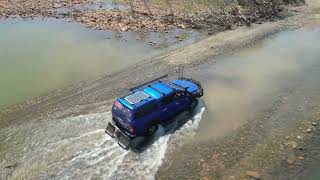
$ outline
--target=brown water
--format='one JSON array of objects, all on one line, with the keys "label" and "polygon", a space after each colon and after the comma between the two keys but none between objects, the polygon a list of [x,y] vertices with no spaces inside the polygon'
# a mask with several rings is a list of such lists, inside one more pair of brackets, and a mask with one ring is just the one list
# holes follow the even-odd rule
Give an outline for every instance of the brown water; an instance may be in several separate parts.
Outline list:
[{"label": "brown water", "polygon": [[[305,29],[300,31],[293,31],[283,32],[268,40],[253,47],[240,52],[230,57],[224,57],[218,58],[217,63],[208,67],[201,67],[202,73],[195,76],[204,84],[205,94],[203,98],[206,108],[206,112],[201,124],[201,130],[199,130],[200,137],[205,140],[224,136],[243,124],[250,118],[254,117],[256,113],[260,111],[272,102],[268,101],[278,96],[279,91],[285,88],[295,86],[299,83],[305,86],[309,83],[315,86],[311,88],[320,90],[320,84],[318,78],[320,74],[319,70],[309,74],[305,72],[311,72],[309,69],[320,65],[320,36],[319,30],[309,30]],[[301,79],[305,79],[309,79],[301,83]]]},{"label": "brown water", "polygon": [[[181,30],[176,30],[168,34],[155,33],[143,34],[138,34],[130,32],[122,33],[97,31],[88,29],[78,24],[70,23],[60,20],[46,19],[48,20],[10,20],[0,20],[0,108],[11,104],[20,102],[46,93],[52,90],[63,87],[72,83],[94,79],[103,74],[109,74],[134,64],[140,61],[151,57],[191,43],[198,40],[201,36],[198,32]],[[179,42],[172,37],[180,33],[187,34],[189,38],[185,41]],[[151,46],[146,43],[150,41],[157,42],[157,46]]]},{"label": "brown water", "polygon": [[[282,32],[261,43],[236,53],[232,56],[218,57],[213,63],[201,65],[196,72],[185,72],[185,76],[194,78],[200,81],[204,88],[204,95],[202,99],[205,109],[198,129],[196,138],[188,140],[189,144],[175,151],[168,147],[167,155],[169,162],[165,163],[165,167],[159,171],[158,176],[162,178],[180,176],[185,178],[188,174],[193,178],[200,174],[210,176],[211,163],[207,158],[212,158],[217,146],[222,147],[217,139],[231,141],[222,138],[229,135],[247,122],[249,126],[255,121],[264,120],[259,131],[249,131],[248,138],[262,137],[260,143],[264,143],[264,132],[269,137],[278,134],[286,136],[289,131],[303,121],[310,121],[314,116],[314,109],[320,105],[320,29],[302,29],[297,31],[288,31]],[[314,157],[314,164],[306,167],[308,170],[305,176],[309,179],[319,179],[319,157]],[[185,167],[200,167],[204,170],[196,173],[197,169],[189,169]],[[232,152],[227,159],[238,158]],[[286,179],[290,174],[278,171]],[[262,158],[249,153],[255,160]],[[220,169],[216,163],[211,169]],[[234,168],[238,168],[239,162],[235,162]],[[310,145],[319,148],[319,143]],[[279,99],[284,100],[283,104],[278,103]],[[191,150],[204,148],[197,152]],[[218,171],[211,174],[221,175]],[[240,163],[248,161],[240,159]],[[258,163],[265,163],[261,159]],[[245,148],[251,149],[251,145]],[[226,172],[231,171],[227,167]],[[201,153],[196,155],[193,153]]]},{"label": "brown water", "polygon": [[320,41],[319,30],[302,30],[293,32],[283,32],[257,46],[238,53],[233,56],[219,58],[215,64],[202,66],[198,74],[193,77],[199,80],[204,84],[205,94],[194,117],[179,130],[173,133],[165,133],[161,127],[156,134],[157,139],[147,150],[140,154],[136,154],[122,149],[109,137],[105,135],[104,129],[106,122],[111,120],[110,107],[101,107],[102,113],[90,114],[60,119],[31,119],[20,125],[13,125],[0,130],[0,142],[4,146],[0,146],[0,169],[8,165],[18,164],[15,168],[10,169],[4,175],[11,174],[13,178],[20,179],[26,178],[31,179],[93,179],[97,178],[108,179],[153,179],[158,169],[169,152],[178,153],[174,149],[192,140],[197,128],[200,140],[205,140],[224,136],[245,122],[255,112],[268,103],[268,99],[278,95],[278,91],[285,87],[294,86],[297,81],[302,82],[302,86],[306,87],[302,93],[311,92],[316,95],[320,90],[320,84],[318,79],[320,75],[320,63],[319,59],[320,47]]},{"label": "brown water", "polygon": [[303,179],[308,180],[316,180],[320,179],[320,162],[318,162],[320,161],[316,162],[312,164],[311,165],[308,169],[307,167],[307,170],[304,172]]}]

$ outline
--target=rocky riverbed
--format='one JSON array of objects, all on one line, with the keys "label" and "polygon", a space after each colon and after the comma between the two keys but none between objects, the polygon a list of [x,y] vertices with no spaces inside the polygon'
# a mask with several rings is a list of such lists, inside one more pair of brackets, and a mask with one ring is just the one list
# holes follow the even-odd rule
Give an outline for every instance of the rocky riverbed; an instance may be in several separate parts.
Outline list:
[{"label": "rocky riverbed", "polygon": [[0,17],[13,17],[11,16],[26,18],[39,17],[52,17],[56,15],[58,9],[63,7],[70,8],[76,5],[81,4],[86,4],[94,2],[91,0],[48,0],[44,1],[40,0],[33,0],[29,1],[23,0],[5,0],[0,2]]}]

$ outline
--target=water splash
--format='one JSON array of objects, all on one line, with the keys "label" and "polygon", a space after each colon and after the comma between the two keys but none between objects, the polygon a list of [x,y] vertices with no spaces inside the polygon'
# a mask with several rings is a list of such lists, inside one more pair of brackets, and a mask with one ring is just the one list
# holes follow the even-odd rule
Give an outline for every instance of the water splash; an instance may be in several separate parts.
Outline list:
[{"label": "water splash", "polygon": [[[180,128],[176,130],[177,125],[173,125],[168,128],[160,126],[155,135],[155,140],[145,151],[138,153],[124,150],[119,146],[115,140],[106,135],[104,131],[101,127],[105,127],[107,121],[111,120],[111,113],[99,113],[57,120],[50,120],[38,123],[37,121],[0,132],[0,134],[11,134],[12,139],[20,138],[25,134],[29,134],[26,138],[22,140],[16,148],[17,152],[15,154],[23,154],[23,156],[13,157],[15,153],[7,152],[5,156],[9,159],[15,159],[19,164],[13,173],[13,178],[22,178],[31,179],[35,178],[46,179],[48,178],[53,179],[69,178],[74,179],[84,179],[101,177],[104,179],[126,179],[130,178],[147,179],[154,179],[154,176],[161,165],[167,151],[168,147],[173,148],[178,144],[183,144],[188,139],[194,135],[201,119],[205,107],[198,107],[196,115]],[[23,153],[18,151],[25,151]]]}]

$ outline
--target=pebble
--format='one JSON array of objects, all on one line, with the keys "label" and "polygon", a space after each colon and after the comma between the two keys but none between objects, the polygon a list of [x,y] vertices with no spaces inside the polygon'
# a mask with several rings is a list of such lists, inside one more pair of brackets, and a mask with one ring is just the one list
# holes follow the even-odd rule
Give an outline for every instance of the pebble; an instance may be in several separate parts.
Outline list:
[{"label": "pebble", "polygon": [[311,133],[313,131],[310,129],[311,128],[307,129],[307,133]]},{"label": "pebble", "polygon": [[294,141],[288,141],[290,142],[285,142],[284,145],[287,146],[294,148],[298,147],[297,146],[297,143]]},{"label": "pebble", "polygon": [[261,179],[261,177],[259,173],[255,171],[246,171],[246,175],[251,178],[256,179]]},{"label": "pebble", "polygon": [[128,31],[128,27],[125,26],[121,28],[121,31],[126,32],[124,31]]},{"label": "pebble", "polygon": [[286,140],[290,139],[290,136],[286,136],[285,139],[288,139]]},{"label": "pebble", "polygon": [[219,154],[215,153],[212,155],[212,160],[218,160],[219,158]]},{"label": "pebble", "polygon": [[156,44],[156,42],[148,42],[149,45],[152,46]]},{"label": "pebble", "polygon": [[287,160],[287,164],[289,165],[293,165],[294,164],[294,160],[288,159]]},{"label": "pebble", "polygon": [[316,122],[312,122],[312,126],[317,126],[317,123]]},{"label": "pebble", "polygon": [[54,8],[58,8],[62,7],[62,4],[55,3],[53,6]]},{"label": "pebble", "polygon": [[302,156],[297,156],[297,159],[300,160],[304,160],[304,157]]},{"label": "pebble", "polygon": [[206,176],[201,178],[203,180],[210,180],[210,178]]}]

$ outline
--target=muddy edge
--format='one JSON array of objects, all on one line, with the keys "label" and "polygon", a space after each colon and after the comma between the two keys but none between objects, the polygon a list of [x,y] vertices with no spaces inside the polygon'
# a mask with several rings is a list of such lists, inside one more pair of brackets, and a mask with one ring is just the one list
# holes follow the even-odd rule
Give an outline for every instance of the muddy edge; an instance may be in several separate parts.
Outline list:
[{"label": "muddy edge", "polygon": [[[248,117],[246,124],[236,130],[230,135],[222,138],[200,142],[195,140],[173,152],[167,152],[166,159],[157,173],[156,179],[199,179],[303,179],[305,170],[309,166],[315,161],[320,161],[319,153],[320,117],[320,103],[319,93],[307,94],[301,94],[303,85],[303,80],[296,80],[296,82],[280,90],[278,96],[271,99],[265,100],[263,109]],[[278,23],[279,27],[274,30],[285,29],[295,30],[297,28],[307,27],[308,28],[319,27],[319,8],[315,8],[307,13],[303,15],[289,18],[282,23]],[[288,109],[295,112],[290,112],[283,114]],[[248,42],[256,42],[256,38],[254,40]],[[304,20],[303,24],[300,20]]]},{"label": "muddy edge", "polygon": [[[9,107],[1,112],[0,117],[0,128],[6,127],[12,125],[23,124],[25,120],[37,118],[40,122],[43,119],[55,119],[89,113],[99,112],[102,106],[109,106],[114,99],[128,91],[133,86],[150,79],[166,74],[175,77],[178,66],[183,64],[186,71],[193,73],[199,73],[198,65],[215,62],[217,56],[222,55],[231,54],[247,46],[251,45],[283,30],[294,30],[306,26],[320,25],[319,6],[310,3],[309,6],[302,7],[300,13],[292,17],[275,22],[267,23],[260,25],[254,25],[248,28],[241,28],[231,31],[223,32],[181,49],[173,51],[166,55],[153,59],[149,59],[130,67],[120,72],[102,77],[92,82],[85,82],[73,85],[60,90],[55,91],[46,96],[39,97],[27,102]],[[244,136],[231,136],[219,141],[212,142],[222,148],[226,147],[227,154],[235,154],[235,156],[229,155],[229,158],[218,158],[219,161],[210,161],[207,165],[203,157],[209,157],[214,160],[211,150],[211,145],[201,144],[199,156],[193,156],[193,161],[184,163],[183,158],[179,158],[170,166],[165,167],[166,163],[159,171],[156,177],[167,179],[186,176],[197,178],[201,177],[205,178],[226,176],[230,174],[235,174],[239,177],[247,177],[247,175],[259,175],[265,173],[266,168],[258,172],[243,172],[243,169],[237,168],[227,171],[224,168],[238,160],[245,155],[244,151],[249,148],[253,148],[258,151],[260,149],[268,149],[269,146],[265,148],[256,148],[260,137],[264,137],[264,133],[255,136],[255,129],[260,126],[261,122],[256,121],[246,125],[235,132]],[[211,167],[217,167],[224,171],[218,174],[210,174]],[[279,142],[272,138],[282,139],[282,136],[277,136],[266,140],[266,145],[270,145],[270,142]],[[189,173],[175,171],[177,170],[174,166],[178,167],[182,164],[186,165],[183,169]],[[248,157],[244,163],[243,167],[255,158]],[[233,147],[238,147],[230,149],[225,145],[235,143]],[[275,153],[278,159],[282,158],[281,153]],[[266,163],[270,166],[274,166],[274,161]],[[282,102],[274,99],[273,105]],[[293,133],[299,127],[290,129]],[[305,142],[300,142],[308,144],[308,138],[305,138]],[[264,154],[262,150],[255,154]],[[302,126],[309,126],[302,122]],[[248,140],[247,144],[241,142]],[[239,141],[239,137],[243,137],[243,139]],[[221,159],[225,164],[220,163]],[[304,150],[304,154],[309,153]],[[220,157],[219,154],[214,157]],[[298,167],[295,172],[299,171]]]}]

